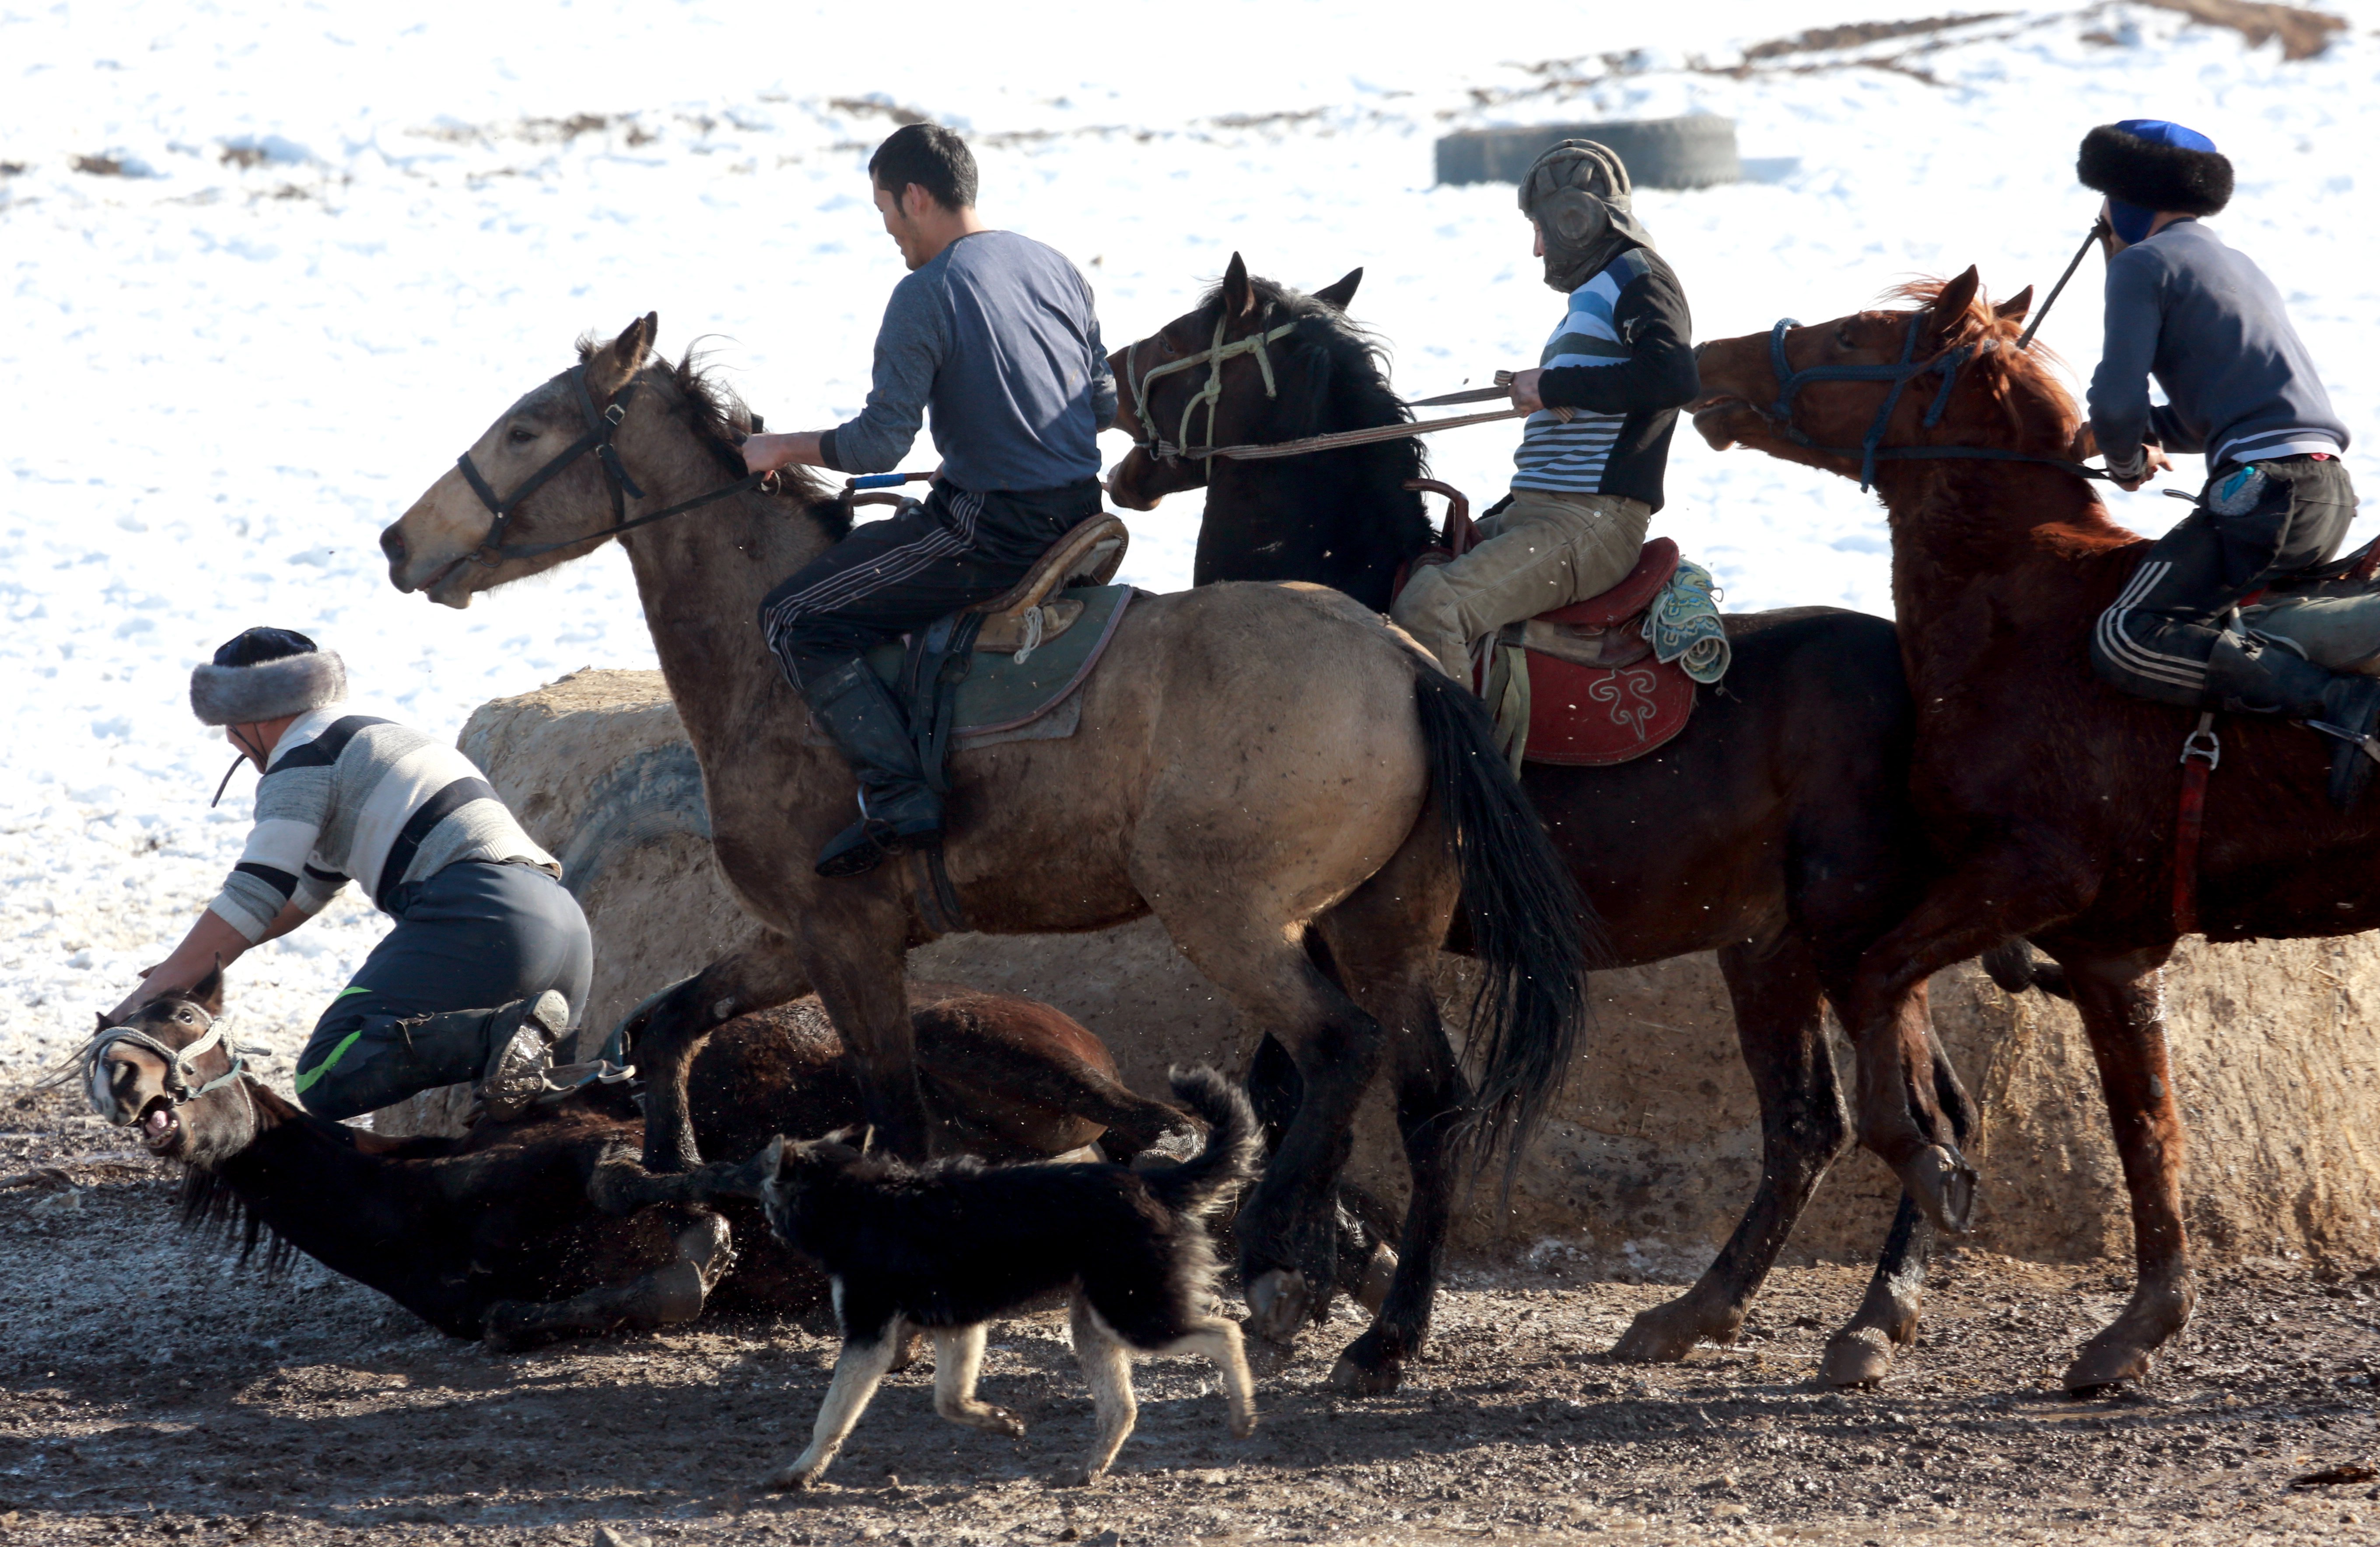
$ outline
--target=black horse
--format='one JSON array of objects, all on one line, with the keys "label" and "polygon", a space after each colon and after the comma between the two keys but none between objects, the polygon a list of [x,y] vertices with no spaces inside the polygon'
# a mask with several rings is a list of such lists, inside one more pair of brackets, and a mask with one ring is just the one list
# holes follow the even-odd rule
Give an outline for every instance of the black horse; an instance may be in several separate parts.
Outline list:
[{"label": "black horse", "polygon": [[[1611,767],[1524,766],[1523,783],[1607,930],[1594,966],[1625,968],[1704,950],[1717,951],[1763,1116],[1764,1166],[1752,1205],[1709,1270],[1682,1297],[1639,1315],[1612,1350],[1620,1358],[1676,1361],[1703,1338],[1730,1342],[1793,1224],[1851,1132],[1825,1030],[1826,999],[1843,993],[1857,960],[1920,896],[1932,862],[1907,793],[1913,722],[1894,626],[1873,616],[1824,607],[1728,616],[1734,662],[1722,685],[1703,688],[1686,729],[1654,753]],[[1266,444],[1411,420],[1411,412],[1388,386],[1377,341],[1344,315],[1363,271],[1309,296],[1250,274],[1236,253],[1221,283],[1193,311],[1113,357],[1128,421],[1154,422],[1176,447]],[[1148,510],[1167,493],[1207,488],[1195,581],[1299,579],[1334,585],[1385,612],[1399,571],[1436,540],[1409,481],[1424,470],[1419,441],[1404,438],[1266,461],[1160,456],[1140,444],[1110,479],[1116,504]],[[1933,1234],[1916,1206],[1904,1196],[1862,1307],[1829,1343],[1823,1372],[1836,1384],[1873,1384],[1915,1333]],[[1939,1102],[1963,1147],[1973,1110],[1932,1031],[1922,983],[1899,1010],[1924,1025]],[[1184,418],[1191,397],[1210,385],[1206,365],[1150,376],[1157,364],[1269,334],[1264,361],[1247,347],[1215,367],[1213,407]],[[1295,1069],[1269,1041],[1250,1075],[1262,1104],[1293,1104]]]}]

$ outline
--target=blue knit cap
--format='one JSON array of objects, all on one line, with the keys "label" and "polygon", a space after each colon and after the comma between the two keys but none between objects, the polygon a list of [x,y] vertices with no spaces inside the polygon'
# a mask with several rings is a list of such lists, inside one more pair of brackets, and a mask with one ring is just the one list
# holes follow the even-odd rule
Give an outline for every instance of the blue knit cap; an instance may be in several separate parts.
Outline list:
[{"label": "blue knit cap", "polygon": [[[2180,150],[2214,153],[2217,148],[2208,137],[2180,125],[2166,120],[2137,119],[2118,122],[2116,128],[2150,143]],[[2110,222],[2117,236],[2129,246],[2147,239],[2157,211],[2109,197]]]}]

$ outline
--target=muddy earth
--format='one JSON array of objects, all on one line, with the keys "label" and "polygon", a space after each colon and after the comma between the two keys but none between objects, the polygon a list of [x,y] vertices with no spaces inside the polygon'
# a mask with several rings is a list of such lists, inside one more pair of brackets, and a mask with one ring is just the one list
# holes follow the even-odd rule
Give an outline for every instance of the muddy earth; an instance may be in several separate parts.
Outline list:
[{"label": "muddy earth", "polygon": [[1852,1311],[1864,1275],[1830,1265],[1780,1270],[1739,1345],[1671,1368],[1615,1365],[1601,1353],[1634,1312],[1675,1290],[1562,1265],[1465,1264],[1443,1296],[1432,1347],[1395,1397],[1342,1404],[1323,1389],[1330,1357],[1354,1329],[1346,1316],[1261,1374],[1257,1436],[1232,1442],[1207,1365],[1175,1358],[1139,1364],[1140,1424],[1108,1480],[1090,1490],[1058,1485],[1090,1441],[1091,1407],[1056,1311],[996,1326],[982,1394],[1027,1420],[1020,1442],[955,1429],[930,1413],[930,1357],[888,1382],[819,1493],[785,1497],[754,1485],[805,1440],[835,1351],[822,1322],[705,1320],[686,1330],[497,1357],[435,1334],[395,1305],[302,1259],[276,1278],[179,1226],[176,1184],[56,1092],[0,1107],[0,1543],[175,1539],[203,1542],[692,1544],[704,1543],[1138,1543],[1388,1541],[2221,1542],[2380,1541],[2380,1268],[2258,1263],[2209,1272],[2195,1321],[2147,1385],[2104,1400],[2069,1401],[2054,1383],[2074,1346],[2119,1305],[2121,1275],[1951,1251],[1940,1265],[1923,1337],[1881,1392],[1836,1395],[1811,1383],[1826,1331]]}]

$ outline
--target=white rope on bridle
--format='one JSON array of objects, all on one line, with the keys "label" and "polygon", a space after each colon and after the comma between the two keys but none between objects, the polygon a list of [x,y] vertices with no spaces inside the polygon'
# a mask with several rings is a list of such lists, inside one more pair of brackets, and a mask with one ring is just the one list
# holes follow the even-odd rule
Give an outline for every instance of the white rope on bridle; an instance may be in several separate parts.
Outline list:
[{"label": "white rope on bridle", "polygon": [[[92,1111],[121,1127],[138,1121],[140,1114],[123,1115],[115,1104],[104,1065],[107,1053],[120,1042],[137,1047],[161,1058],[167,1066],[164,1093],[171,1106],[178,1107],[236,1082],[244,1072],[244,1052],[226,1036],[231,1016],[211,1017],[204,1034],[178,1051],[141,1028],[122,1025],[103,1029],[86,1044],[79,1058]],[[230,1060],[225,1073],[199,1084],[195,1061],[218,1046],[224,1049]]]}]

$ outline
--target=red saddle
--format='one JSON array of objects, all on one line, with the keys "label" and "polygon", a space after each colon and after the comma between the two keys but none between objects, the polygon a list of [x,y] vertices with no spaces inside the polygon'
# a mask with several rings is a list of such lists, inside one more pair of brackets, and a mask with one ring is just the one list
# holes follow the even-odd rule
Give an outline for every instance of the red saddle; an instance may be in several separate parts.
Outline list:
[{"label": "red saddle", "polygon": [[[1602,766],[1626,761],[1656,749],[1682,732],[1696,702],[1695,684],[1678,664],[1658,663],[1641,635],[1641,618],[1676,573],[1682,554],[1673,540],[1659,537],[1645,544],[1630,573],[1605,592],[1531,618],[1521,636],[1529,676],[1529,721],[1524,761],[1567,766]],[[1444,485],[1416,480],[1413,484],[1450,497],[1448,529],[1451,550],[1432,550],[1413,560],[1412,569],[1451,562],[1476,541],[1463,496]]]}]

